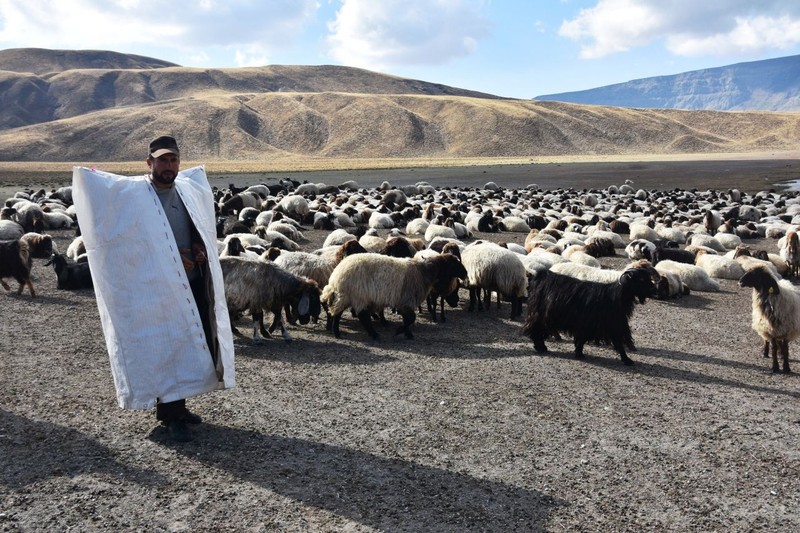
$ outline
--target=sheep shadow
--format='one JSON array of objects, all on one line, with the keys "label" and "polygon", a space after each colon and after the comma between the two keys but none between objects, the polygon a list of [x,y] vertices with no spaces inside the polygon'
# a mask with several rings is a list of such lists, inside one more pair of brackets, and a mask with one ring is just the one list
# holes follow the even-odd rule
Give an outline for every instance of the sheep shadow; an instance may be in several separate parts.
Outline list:
[{"label": "sheep shadow", "polygon": [[144,486],[158,486],[166,482],[162,475],[151,471],[138,469],[114,460],[115,453],[104,445],[76,430],[48,422],[34,421],[0,408],[0,485],[15,491],[54,477],[71,477],[88,473],[104,473],[115,478],[129,480]]},{"label": "sheep shadow", "polygon": [[[800,398],[800,392],[771,387],[753,385],[739,381],[714,376],[689,370],[681,369],[650,362],[646,357],[652,354],[648,349],[640,350],[638,358],[634,359],[635,363],[633,366],[626,366],[621,363],[618,358],[614,359],[607,357],[587,355],[582,361],[587,364],[618,372],[635,373],[655,378],[664,379],[715,386],[724,386],[740,390],[744,389],[754,392],[796,398]],[[675,359],[693,360],[702,359],[711,359],[704,356],[697,356],[680,352],[673,352],[662,350],[653,351],[676,356]],[[765,368],[755,364],[739,363],[733,363],[729,366],[741,366],[749,370]],[[563,354],[562,357],[570,357],[572,354]]]},{"label": "sheep shadow", "polygon": [[205,424],[195,432],[195,442],[174,446],[175,451],[191,459],[228,472],[242,480],[259,485],[282,496],[315,508],[322,509],[375,529],[386,531],[546,531],[551,510],[569,503],[539,491],[522,488],[399,459],[391,459],[347,448],[296,438]]},{"label": "sheep shadow", "polygon": [[[682,308],[705,310],[713,310],[714,302],[709,298],[701,295],[702,293],[694,292],[688,295],[683,296],[680,298],[675,298],[667,300],[662,300],[654,299],[650,302],[660,305],[664,305],[669,307]],[[728,292],[721,290],[717,294]]]},{"label": "sheep shadow", "polygon": [[334,338],[331,333],[331,338],[317,340],[306,338],[296,338],[290,343],[286,343],[281,337],[264,340],[260,344],[256,344],[249,340],[244,343],[235,343],[236,356],[268,361],[280,362],[299,365],[308,364],[339,365],[373,365],[394,362],[396,358],[375,353],[367,346],[344,342]]}]

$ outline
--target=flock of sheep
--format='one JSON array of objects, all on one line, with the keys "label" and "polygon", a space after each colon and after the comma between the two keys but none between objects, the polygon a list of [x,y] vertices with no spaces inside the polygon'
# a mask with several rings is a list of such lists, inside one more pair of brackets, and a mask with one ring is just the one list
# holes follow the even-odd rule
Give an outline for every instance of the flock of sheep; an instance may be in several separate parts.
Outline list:
[{"label": "flock of sheep", "polygon": [[[505,189],[491,182],[480,188],[435,187],[426,182],[400,187],[361,188],[354,182],[331,185],[285,181],[215,191],[218,211],[218,243],[229,311],[235,320],[247,313],[251,316],[255,343],[280,328],[283,339],[291,340],[285,321],[302,326],[325,315],[327,329],[339,338],[343,316],[356,318],[371,337],[379,337],[373,321],[387,322],[387,313],[396,313],[400,323],[395,331],[413,339],[412,326],[424,305],[432,321],[446,321],[445,304],[457,307],[462,288],[469,293],[468,311],[488,309],[494,297],[509,302],[511,320],[521,318],[536,351],[547,352],[546,339],[570,335],[578,358],[588,341],[612,345],[625,364],[634,364],[626,352],[636,348],[628,322],[636,304],[651,298],[678,298],[693,291],[720,291],[719,279],[737,280],[740,286],[752,289],[752,327],[764,341],[764,357],[772,356],[772,371],[789,372],[788,343],[800,335],[800,291],[790,280],[800,275],[800,199],[795,193],[766,191],[751,195],[738,191],[636,190],[629,183],[600,190],[539,190],[534,184],[522,189]],[[48,258],[58,276],[58,289],[92,287],[79,231],[64,255],[57,252],[47,231],[77,228],[69,186],[50,192],[21,191],[5,201],[0,217],[0,283],[11,290],[3,278],[13,278],[34,297],[30,273],[32,257]],[[303,250],[307,228],[329,231],[323,247],[315,250]],[[621,270],[603,268],[598,258],[624,254],[631,262]],[[503,234],[524,233],[524,244],[515,244]],[[768,243],[767,250],[757,250],[746,242]],[[265,312],[273,315],[269,328],[264,323]]]}]

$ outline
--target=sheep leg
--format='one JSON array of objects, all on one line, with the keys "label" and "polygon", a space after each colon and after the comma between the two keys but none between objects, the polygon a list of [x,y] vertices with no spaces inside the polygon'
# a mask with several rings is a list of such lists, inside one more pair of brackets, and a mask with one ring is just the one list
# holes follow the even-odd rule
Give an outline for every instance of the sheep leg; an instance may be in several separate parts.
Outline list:
[{"label": "sheep leg", "polygon": [[772,372],[775,373],[779,372],[778,355],[778,351],[779,347],[778,343],[779,341],[773,339],[771,342],[772,350]]},{"label": "sheep leg", "polygon": [[[443,296],[442,295],[440,305],[441,303],[441,309],[440,314],[441,322],[445,322],[446,321],[445,314],[445,297]],[[435,314],[435,310],[434,308],[434,312]]]},{"label": "sheep leg", "polygon": [[548,351],[544,341],[548,333],[541,327],[535,326],[532,331],[530,335],[532,339],[534,344],[534,348],[537,353],[547,353]]},{"label": "sheep leg", "polygon": [[[251,310],[251,314],[253,325],[253,342],[256,344],[260,344],[264,338],[271,338],[271,336],[265,327],[263,321],[263,311],[252,312]],[[262,333],[259,336],[259,330]]]},{"label": "sheep leg", "polygon": [[292,342],[292,339],[287,329],[282,320],[282,312],[279,307],[277,313],[273,312],[274,317],[270,327],[268,331],[271,333],[274,332],[277,327],[280,326],[281,334],[282,338],[288,343]]},{"label": "sheep leg", "polygon": [[398,328],[395,334],[396,335],[402,332],[404,333],[407,339],[413,339],[413,334],[411,331],[410,326],[414,323],[415,319],[415,313],[412,311],[402,313],[403,321],[403,325]]},{"label": "sheep leg", "polygon": [[624,364],[630,366],[634,365],[634,362],[628,356],[625,351],[625,343],[618,340],[614,340],[613,345],[616,350],[619,354],[623,363]]},{"label": "sheep leg", "polygon": [[781,348],[783,364],[783,373],[787,374],[791,372],[789,365],[789,341],[784,339],[781,343]]},{"label": "sheep leg", "polygon": [[333,315],[332,319],[331,328],[336,338],[340,338],[341,336],[340,328],[341,312],[340,314]]},{"label": "sheep leg", "polygon": [[[511,314],[510,319],[513,320],[517,319],[522,313],[522,297],[512,296],[511,299]],[[499,307],[499,301],[498,303],[498,309]]]},{"label": "sheep leg", "polygon": [[583,350],[586,340],[581,337],[576,335],[574,338],[574,344],[575,348],[574,355],[576,359],[581,359],[585,357]]},{"label": "sheep leg", "polygon": [[478,312],[483,310],[482,302],[480,298],[478,298],[478,291],[479,289],[475,287],[471,287],[469,290],[470,304],[469,302],[468,312],[474,312],[476,303],[477,300]]},{"label": "sheep leg", "polygon": [[426,299],[428,312],[431,316],[432,322],[437,322],[437,315],[436,311],[437,303],[437,298],[429,294]]},{"label": "sheep leg", "polygon": [[763,352],[763,357],[765,358],[769,358],[770,356],[769,349],[770,351],[770,341],[764,341]]},{"label": "sheep leg", "polygon": [[358,318],[371,338],[377,340],[379,336],[372,324],[370,311],[364,310],[357,314]]}]

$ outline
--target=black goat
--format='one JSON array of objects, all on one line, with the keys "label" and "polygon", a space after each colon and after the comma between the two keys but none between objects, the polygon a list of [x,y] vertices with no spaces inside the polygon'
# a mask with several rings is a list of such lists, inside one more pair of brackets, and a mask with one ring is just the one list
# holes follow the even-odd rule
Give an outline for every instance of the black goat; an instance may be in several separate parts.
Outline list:
[{"label": "black goat", "polygon": [[646,298],[656,296],[656,287],[651,269],[641,268],[630,268],[622,273],[618,282],[607,284],[580,280],[545,270],[536,274],[528,285],[528,315],[522,331],[533,340],[535,350],[541,354],[548,351],[544,341],[550,334],[569,333],[574,337],[575,358],[584,358],[583,347],[588,340],[613,345],[625,365],[632,365],[633,361],[626,355],[625,346],[634,346],[628,320],[632,314],[636,297],[643,304]]},{"label": "black goat", "polygon": [[69,263],[65,256],[55,252],[45,266],[52,265],[57,277],[57,289],[64,290],[76,290],[93,288],[93,284],[89,264],[84,262],[78,263]]}]

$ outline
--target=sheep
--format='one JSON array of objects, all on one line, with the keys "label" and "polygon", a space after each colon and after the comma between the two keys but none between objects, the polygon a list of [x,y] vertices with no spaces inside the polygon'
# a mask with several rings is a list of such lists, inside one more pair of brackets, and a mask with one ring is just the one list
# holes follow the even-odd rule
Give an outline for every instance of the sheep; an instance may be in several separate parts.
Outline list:
[{"label": "sheep", "polygon": [[772,372],[779,372],[779,367],[777,355],[779,349],[782,355],[783,373],[790,373],[789,360],[789,342],[800,336],[800,292],[789,280],[779,280],[768,268],[761,267],[748,271],[739,281],[739,287],[752,287],[752,328],[764,341],[763,356],[768,358],[770,346],[772,350]]},{"label": "sheep", "polygon": [[275,209],[282,212],[292,218],[299,221],[304,219],[309,213],[310,209],[307,201],[303,196],[296,194],[290,194],[281,199]]},{"label": "sheep", "polygon": [[528,315],[522,331],[533,340],[535,350],[539,353],[549,352],[544,341],[550,334],[569,333],[574,337],[575,358],[584,358],[583,347],[588,340],[613,345],[625,365],[635,364],[626,354],[626,346],[633,347],[633,341],[629,323],[636,299],[643,304],[647,298],[657,295],[651,268],[627,268],[615,283],[601,283],[580,280],[549,271],[538,272],[532,279],[528,289]]},{"label": "sheep", "polygon": [[19,240],[8,240],[0,241],[0,284],[7,291],[11,290],[10,286],[2,278],[12,277],[20,284],[16,294],[21,294],[27,285],[32,298],[36,296],[31,277],[32,260],[30,256],[28,245],[26,241]]},{"label": "sheep", "polygon": [[258,259],[259,254],[253,251],[247,249],[241,241],[239,237],[235,236],[230,236],[232,238],[226,239],[223,250],[219,253],[219,257],[248,257],[254,259]]},{"label": "sheep", "polygon": [[[449,304],[453,308],[457,307],[459,302],[459,290],[460,284],[459,279],[454,277],[448,280],[444,279],[438,280],[433,286],[427,297],[427,307],[433,321],[437,322],[437,314],[436,309],[438,304],[440,304],[440,316],[441,322],[446,322],[445,311],[445,303]],[[453,243],[446,244],[441,253],[446,254],[452,254],[461,260],[461,252],[459,246]]]},{"label": "sheep", "polygon": [[[650,241],[643,239],[634,239],[626,246],[625,251],[629,259],[634,260],[643,259],[647,257],[652,257],[656,249],[656,245]],[[647,253],[643,250],[650,250]]]},{"label": "sheep", "polygon": [[657,299],[661,300],[665,300],[673,298],[678,298],[690,294],[690,288],[684,284],[680,277],[676,274],[671,272],[662,271],[659,275],[659,279],[657,285]]},{"label": "sheep", "polygon": [[597,259],[584,251],[584,246],[570,246],[562,252],[562,256],[570,261],[591,267],[600,268],[601,264]]},{"label": "sheep", "polygon": [[682,263],[672,260],[662,260],[655,265],[656,270],[662,275],[670,272],[678,275],[682,281],[690,290],[704,292],[718,292],[720,289],[720,283],[711,278],[707,272],[702,268],[693,264]]},{"label": "sheep", "polygon": [[[462,249],[462,260],[468,274],[467,288],[470,294],[470,303],[467,311],[473,312],[477,301],[478,311],[483,311],[483,306],[481,300],[478,296],[478,290],[495,291],[511,301],[511,311],[510,318],[513,320],[520,316],[527,283],[526,270],[518,254],[494,244],[481,241],[477,241]],[[486,297],[486,305],[488,311],[490,301]]]},{"label": "sheep", "polygon": [[735,260],[727,257],[708,253],[703,250],[697,252],[695,264],[703,269],[713,278],[721,279],[738,280],[744,275],[744,270],[741,264]]},{"label": "sheep", "polygon": [[255,192],[241,192],[234,195],[220,204],[219,207],[220,214],[224,216],[226,215],[237,214],[246,207],[259,208],[261,204],[261,198],[259,194]]},{"label": "sheep", "polygon": [[377,230],[371,227],[366,233],[359,238],[358,242],[369,252],[382,253],[385,251],[386,245],[386,239],[379,236]]},{"label": "sheep", "polygon": [[290,240],[295,242],[304,240],[305,238],[302,232],[297,229],[293,224],[284,222],[283,220],[273,220],[266,226],[266,231],[274,231],[280,233]]},{"label": "sheep", "polygon": [[43,211],[44,228],[49,229],[71,229],[75,224],[75,220],[63,211],[49,211],[51,212]]},{"label": "sheep", "polygon": [[707,210],[703,218],[704,226],[708,233],[710,235],[714,236],[722,223],[722,215],[718,211],[714,210]]},{"label": "sheep", "polygon": [[451,239],[458,239],[457,235],[454,229],[450,227],[443,225],[431,223],[427,228],[424,235],[425,242],[430,242],[437,237],[441,237]]},{"label": "sheep", "polygon": [[340,228],[333,231],[328,235],[323,243],[323,247],[333,246],[337,246],[351,240],[356,240],[359,238],[354,235],[346,231],[345,229]]},{"label": "sheep", "polygon": [[708,247],[720,253],[724,253],[728,250],[717,238],[707,234],[694,233],[689,241],[690,244],[696,246],[703,246]]},{"label": "sheep", "polygon": [[[222,270],[228,311],[233,316],[249,309],[253,320],[253,342],[258,345],[262,339],[259,333],[267,338],[271,338],[270,332],[279,325],[282,337],[287,343],[293,341],[282,320],[282,308],[288,304],[293,311],[293,318],[306,325],[314,315],[319,316],[320,308],[320,290],[316,282],[308,278],[297,276],[270,262],[238,257],[224,257],[219,259]],[[269,331],[264,328],[263,321],[264,311],[273,312],[274,319]],[[237,331],[232,324],[233,332]]]},{"label": "sheep", "polygon": [[11,220],[0,220],[0,240],[18,240],[25,232],[24,228],[18,222]]},{"label": "sheep", "polygon": [[57,246],[53,241],[51,236],[47,234],[42,234],[34,232],[27,232],[19,239],[28,245],[29,254],[31,258],[36,258],[49,259],[53,253],[57,251]]},{"label": "sheep", "polygon": [[277,231],[267,229],[267,227],[259,226],[255,228],[255,235],[263,241],[265,241],[267,247],[272,246],[278,247],[282,249],[294,251],[300,249],[300,246],[293,240],[287,237],[283,234]]},{"label": "sheep", "polygon": [[69,263],[65,256],[59,253],[54,253],[45,265],[48,266],[52,265],[57,277],[57,289],[64,290],[77,290],[93,288],[93,283],[88,262],[74,263]]},{"label": "sheep", "polygon": [[695,264],[696,253],[686,249],[672,248],[663,248],[657,246],[654,252],[648,247],[643,249],[642,251],[644,258],[649,260],[654,265],[656,265],[662,261],[667,260],[688,264]]},{"label": "sheep", "polygon": [[523,218],[516,216],[506,216],[498,223],[498,227],[503,231],[524,233],[528,233],[531,228]]},{"label": "sheep", "polygon": [[85,257],[86,251],[85,245],[82,236],[76,236],[69,245],[66,251],[66,257],[77,263],[81,257]]},{"label": "sheep", "polygon": [[430,292],[433,286],[453,278],[465,278],[467,271],[455,255],[444,254],[424,260],[391,257],[377,254],[357,254],[344,258],[331,274],[328,285],[323,289],[322,300],[328,307],[332,317],[330,328],[337,338],[341,337],[340,320],[343,312],[351,307],[371,338],[377,339],[378,335],[372,325],[370,315],[387,307],[396,309],[403,317],[403,323],[395,333],[403,332],[408,339],[414,338],[410,328],[415,320],[415,311]]},{"label": "sheep", "polygon": [[800,239],[796,230],[791,230],[786,233],[785,242],[779,253],[780,257],[785,260],[789,269],[789,276],[794,277],[798,277],[800,274]]},{"label": "sheep", "polygon": [[23,227],[26,232],[40,232],[44,230],[44,212],[41,207],[37,204],[28,200],[23,200],[15,204],[17,222]]}]

